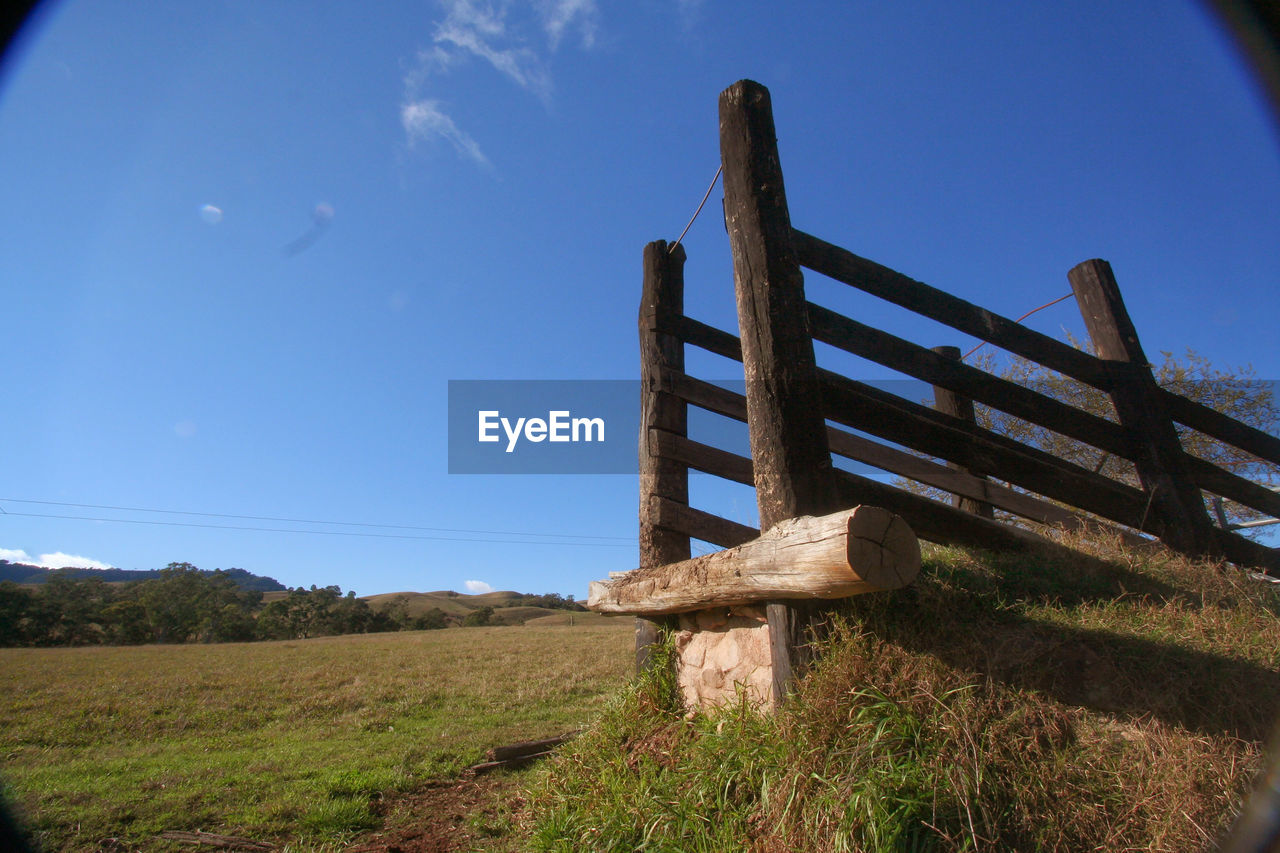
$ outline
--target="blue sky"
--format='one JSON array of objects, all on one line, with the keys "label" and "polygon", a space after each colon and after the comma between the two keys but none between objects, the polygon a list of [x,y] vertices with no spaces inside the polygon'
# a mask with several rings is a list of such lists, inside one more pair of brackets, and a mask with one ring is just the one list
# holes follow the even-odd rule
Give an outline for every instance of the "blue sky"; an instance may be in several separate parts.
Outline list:
[{"label": "blue sky", "polygon": [[[52,5],[5,66],[0,101],[0,310],[6,341],[0,449],[0,557],[67,555],[133,569],[186,560],[203,568],[239,566],[293,584],[336,584],[362,593],[488,586],[585,596],[587,581],[635,565],[636,478],[624,475],[449,475],[447,455],[447,381],[461,379],[627,379],[639,376],[635,324],[643,244],[680,233],[718,166],[717,94],[737,79],[754,78],[771,89],[794,224],[1011,317],[1068,292],[1066,270],[1091,256],[1111,261],[1148,351],[1195,349],[1221,367],[1252,363],[1261,377],[1280,377],[1275,318],[1280,307],[1280,162],[1274,125],[1252,80],[1214,20],[1194,3],[719,3],[707,0],[384,3],[138,3],[66,0]],[[688,314],[734,330],[731,268],[717,191],[687,238]],[[816,280],[809,293],[836,309],[924,343],[971,345],[965,337]],[[694,501],[740,521],[754,521],[752,494],[695,480]],[[1083,328],[1070,299],[1027,322],[1057,337]],[[732,378],[733,367],[708,358],[690,362],[706,378]]]}]

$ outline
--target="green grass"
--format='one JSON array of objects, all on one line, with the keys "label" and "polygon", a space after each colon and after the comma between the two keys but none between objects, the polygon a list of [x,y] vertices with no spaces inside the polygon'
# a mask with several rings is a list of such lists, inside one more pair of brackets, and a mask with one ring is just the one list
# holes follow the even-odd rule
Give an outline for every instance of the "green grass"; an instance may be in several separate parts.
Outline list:
[{"label": "green grass", "polygon": [[104,838],[121,838],[134,849],[169,849],[153,837],[163,830],[200,830],[303,845],[337,842],[377,824],[380,798],[413,790],[429,780],[453,777],[492,746],[562,733],[587,723],[624,681],[631,665],[631,625],[623,620],[570,627],[454,629],[251,644],[55,649],[0,649],[0,771],[10,800],[21,809],[45,850],[95,849]]},{"label": "green grass", "polygon": [[1280,709],[1280,604],[1274,591],[1242,580],[1239,574],[1170,557],[1120,551],[1110,542],[1096,553],[1107,558],[1062,560],[974,555],[955,549],[932,549],[918,583],[907,590],[855,598],[835,621],[819,662],[781,713],[766,717],[742,705],[716,714],[686,714],[666,677],[647,677],[615,699],[594,726],[534,775],[522,830],[524,843],[536,850],[777,851],[1106,850],[1202,850],[1228,826],[1260,765],[1264,740]]}]

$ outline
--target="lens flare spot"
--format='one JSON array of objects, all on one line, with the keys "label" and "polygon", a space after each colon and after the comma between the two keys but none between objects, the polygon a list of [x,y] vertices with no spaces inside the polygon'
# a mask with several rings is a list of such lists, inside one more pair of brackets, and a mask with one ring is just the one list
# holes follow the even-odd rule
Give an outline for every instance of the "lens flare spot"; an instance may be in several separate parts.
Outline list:
[{"label": "lens flare spot", "polygon": [[211,204],[205,204],[200,207],[199,212],[201,218],[206,224],[215,225],[221,222],[223,218],[223,211],[218,207]]}]

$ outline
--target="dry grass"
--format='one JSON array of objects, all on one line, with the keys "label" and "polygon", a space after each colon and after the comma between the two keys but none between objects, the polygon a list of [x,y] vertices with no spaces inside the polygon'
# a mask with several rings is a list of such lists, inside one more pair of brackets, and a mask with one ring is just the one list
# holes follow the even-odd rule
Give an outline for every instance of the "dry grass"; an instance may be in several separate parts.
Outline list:
[{"label": "dry grass", "polygon": [[739,708],[715,718],[687,718],[670,701],[669,688],[653,678],[618,703],[571,752],[546,769],[532,796],[530,844],[540,849],[649,849],[795,851],[929,850],[1203,850],[1226,829],[1261,762],[1262,742],[1280,710],[1279,608],[1275,592],[1216,566],[1192,563],[1165,552],[1119,551],[1114,543],[1089,543],[1095,554],[1061,559],[997,556],[933,549],[918,583],[905,591],[855,598],[836,622],[820,661],[784,712],[768,719]]}]

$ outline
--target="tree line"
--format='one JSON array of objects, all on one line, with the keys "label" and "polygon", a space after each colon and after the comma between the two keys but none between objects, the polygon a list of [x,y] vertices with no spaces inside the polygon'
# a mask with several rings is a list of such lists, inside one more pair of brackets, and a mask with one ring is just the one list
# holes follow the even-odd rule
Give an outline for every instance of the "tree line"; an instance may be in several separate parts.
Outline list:
[{"label": "tree line", "polygon": [[[171,563],[150,579],[112,584],[98,578],[52,574],[35,589],[7,581],[0,582],[0,646],[50,646],[214,642],[295,639],[332,635],[441,628],[460,623],[437,608],[412,617],[404,607],[376,610],[350,590],[344,595],[338,586],[287,589],[284,595],[264,603],[264,592],[238,585],[239,575],[226,571],[203,572],[189,563]],[[527,597],[565,601],[555,595]]]}]

